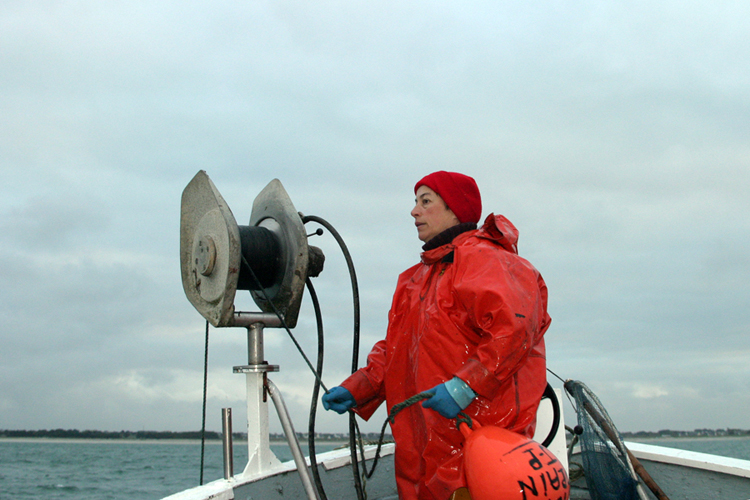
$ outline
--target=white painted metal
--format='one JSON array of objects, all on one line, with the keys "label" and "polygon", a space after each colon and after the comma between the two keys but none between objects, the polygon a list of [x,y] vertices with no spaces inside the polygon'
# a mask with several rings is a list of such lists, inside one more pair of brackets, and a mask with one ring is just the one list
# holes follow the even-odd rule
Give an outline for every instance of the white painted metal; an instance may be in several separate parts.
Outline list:
[{"label": "white painted metal", "polygon": [[[552,403],[546,399],[541,402],[537,412],[537,422],[536,431],[533,440],[541,443],[544,441],[549,433],[554,419]],[[557,432],[552,442],[547,448],[562,464],[567,472],[569,470],[564,423],[564,419],[561,413]],[[560,408],[562,413],[562,394],[561,389],[555,387],[554,391],[560,404]]]},{"label": "white painted metal", "polygon": [[682,466],[688,468],[698,469],[726,474],[741,477],[750,478],[750,461],[701,453],[658,446],[635,442],[625,442],[626,446],[637,458],[657,462]]},{"label": "white painted metal", "polygon": [[265,373],[257,372],[246,373],[248,434],[248,462],[244,470],[243,475],[257,476],[266,471],[277,468],[281,463],[270,448],[270,441],[268,411],[268,401],[263,399],[265,394],[264,383]]},{"label": "white painted metal", "polygon": [[[279,467],[260,476],[250,477],[240,474],[228,480],[221,479],[177,493],[162,500],[229,500],[235,498],[234,490],[250,484],[271,481],[281,484],[286,491],[293,491],[300,481],[293,461],[283,462]],[[348,449],[338,449],[317,455],[317,461],[321,466],[324,482],[328,482],[326,489],[329,498],[340,500],[354,498],[354,492],[351,485],[351,472],[349,468],[351,461],[351,455]],[[375,488],[375,483],[381,481],[390,483],[395,496],[395,484],[392,474],[387,468],[392,467],[393,457],[395,446],[391,443],[383,446],[380,453],[382,462],[378,469],[384,468],[383,473],[378,472],[372,479],[368,480],[368,492]],[[375,457],[376,446],[368,445],[364,447],[365,459],[371,460]],[[330,474],[338,474],[342,479],[332,485],[329,478]],[[292,493],[279,496],[296,500],[300,498]],[[386,497],[380,496],[374,496],[375,500]],[[309,465],[309,457],[304,460]],[[253,496],[257,500],[264,498]]]},{"label": "white painted metal", "polygon": [[319,500],[316,488],[313,483],[313,479],[299,445],[293,425],[282,397],[279,391],[275,385],[271,380],[267,380],[266,384],[268,392],[271,396],[275,406],[293,456],[293,458],[306,494],[309,500]]}]

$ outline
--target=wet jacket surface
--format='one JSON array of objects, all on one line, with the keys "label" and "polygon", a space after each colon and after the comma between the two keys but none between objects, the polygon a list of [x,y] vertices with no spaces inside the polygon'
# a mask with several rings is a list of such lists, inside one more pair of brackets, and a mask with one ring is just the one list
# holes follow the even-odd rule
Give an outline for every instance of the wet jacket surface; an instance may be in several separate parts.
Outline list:
[{"label": "wet jacket surface", "polygon": [[[423,253],[421,262],[400,275],[390,311],[386,338],[375,345],[368,357],[368,364],[340,384],[351,392],[358,404],[354,411],[367,420],[384,400],[389,412],[395,404],[457,376],[469,385],[479,396],[463,411],[482,425],[496,425],[532,438],[534,432],[537,407],[546,385],[546,367],[543,335],[550,323],[547,307],[547,288],[538,271],[527,261],[517,255],[518,231],[504,216],[490,215],[481,228],[459,234],[452,242]],[[447,499],[455,489],[465,486],[462,444],[464,440],[455,423],[418,403],[400,411],[391,427],[396,445],[396,478],[400,499]]]}]

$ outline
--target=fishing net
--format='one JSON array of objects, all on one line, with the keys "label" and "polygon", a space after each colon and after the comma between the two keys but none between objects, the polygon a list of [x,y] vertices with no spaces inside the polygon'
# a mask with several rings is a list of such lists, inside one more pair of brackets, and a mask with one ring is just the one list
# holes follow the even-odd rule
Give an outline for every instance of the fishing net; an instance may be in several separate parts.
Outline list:
[{"label": "fishing net", "polygon": [[648,500],[645,492],[641,486],[620,435],[603,406],[591,390],[580,381],[569,380],[564,384],[565,390],[575,399],[578,424],[583,428],[580,436],[581,458],[591,500]]}]

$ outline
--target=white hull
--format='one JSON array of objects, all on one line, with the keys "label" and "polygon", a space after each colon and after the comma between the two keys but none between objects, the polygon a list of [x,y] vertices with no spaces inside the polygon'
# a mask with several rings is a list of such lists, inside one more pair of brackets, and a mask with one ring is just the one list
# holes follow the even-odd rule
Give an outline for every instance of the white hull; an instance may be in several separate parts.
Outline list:
[{"label": "white hull", "polygon": [[[750,461],[735,459],[632,442],[626,442],[627,446],[671,500],[706,500],[711,499],[750,500]],[[220,480],[173,495],[164,500],[222,500],[239,499],[268,500],[305,498],[305,493],[293,462],[282,463],[276,470],[257,477],[240,475],[228,480]],[[324,453],[318,456],[319,469],[327,496],[331,500],[347,500],[355,498],[348,448]],[[381,451],[381,457],[374,475],[367,483],[368,500],[397,500],[397,494],[394,481],[393,457],[394,445],[386,444]],[[570,496],[574,499],[586,499],[590,498],[583,479],[574,483]],[[374,445],[365,448],[366,457],[371,459],[376,451]]]},{"label": "white hull", "polygon": [[[169,496],[163,500],[212,500],[247,499],[260,500],[293,499],[297,500],[306,498],[306,494],[293,460],[258,475],[241,474],[227,480],[222,479]],[[356,498],[349,449],[339,449],[317,455],[318,468],[327,497],[331,500]],[[367,481],[368,500],[396,500],[397,496],[394,478],[393,456],[394,444],[385,444],[381,450],[381,456],[373,477]],[[365,453],[370,468],[376,450],[376,446],[366,446]]]}]

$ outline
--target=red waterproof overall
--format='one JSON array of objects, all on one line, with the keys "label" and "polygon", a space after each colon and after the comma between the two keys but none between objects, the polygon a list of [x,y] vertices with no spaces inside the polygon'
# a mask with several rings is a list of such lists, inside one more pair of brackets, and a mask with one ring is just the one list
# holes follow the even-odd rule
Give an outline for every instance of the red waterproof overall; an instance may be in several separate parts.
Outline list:
[{"label": "red waterproof overall", "polygon": [[[547,288],[538,271],[527,261],[517,255],[517,230],[504,216],[489,215],[481,229],[460,234],[452,242],[422,254],[422,261],[400,275],[390,311],[386,338],[375,345],[368,357],[368,364],[341,383],[353,394],[357,404],[355,411],[367,420],[385,399],[388,408],[457,375],[479,395],[464,411],[482,425],[496,425],[532,438],[534,432],[537,407],[546,385],[544,333],[551,322],[547,310]],[[415,404],[400,412],[391,427],[396,444],[395,464],[397,484],[401,500],[445,500],[458,488],[466,486],[463,465],[462,435],[456,428],[454,420],[448,420],[434,411]]]}]

